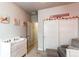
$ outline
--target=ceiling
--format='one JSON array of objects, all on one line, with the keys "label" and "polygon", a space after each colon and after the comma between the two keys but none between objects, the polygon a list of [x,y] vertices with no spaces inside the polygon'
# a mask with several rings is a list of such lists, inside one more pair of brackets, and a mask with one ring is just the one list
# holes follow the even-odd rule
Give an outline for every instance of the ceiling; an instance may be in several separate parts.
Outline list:
[{"label": "ceiling", "polygon": [[73,2],[15,2],[15,4],[16,4],[20,7],[22,8],[26,11],[31,14],[32,11],[43,9],[47,8],[54,7],[62,5],[71,4]]}]

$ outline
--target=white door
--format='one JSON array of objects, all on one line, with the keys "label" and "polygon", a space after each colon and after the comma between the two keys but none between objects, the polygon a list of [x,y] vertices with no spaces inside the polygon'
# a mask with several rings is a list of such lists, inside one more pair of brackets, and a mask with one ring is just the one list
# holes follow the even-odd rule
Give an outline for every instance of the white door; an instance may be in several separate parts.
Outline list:
[{"label": "white door", "polygon": [[52,49],[56,49],[58,46],[58,20],[50,20],[48,21],[44,21],[44,50],[48,49],[46,48]]},{"label": "white door", "polygon": [[70,19],[66,20],[59,20],[59,37],[60,45],[66,44],[70,44],[71,42],[72,37],[73,38],[77,38],[78,36],[78,19]]}]

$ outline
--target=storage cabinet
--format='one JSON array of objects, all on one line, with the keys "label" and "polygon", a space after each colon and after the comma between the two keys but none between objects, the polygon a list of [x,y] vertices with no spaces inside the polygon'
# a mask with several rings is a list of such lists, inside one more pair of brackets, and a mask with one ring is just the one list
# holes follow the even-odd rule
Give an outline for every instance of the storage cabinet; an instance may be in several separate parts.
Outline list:
[{"label": "storage cabinet", "polygon": [[53,49],[51,48],[56,49],[58,46],[58,20],[52,20],[54,21],[51,20],[49,21],[44,21],[44,50],[46,50],[48,48]]},{"label": "storage cabinet", "polygon": [[12,42],[0,42],[0,56],[3,57],[20,57],[24,55],[25,54],[27,54],[27,39],[25,38],[21,38]]},{"label": "storage cabinet", "polygon": [[78,19],[74,19],[76,18],[72,19],[64,20],[59,20],[59,41],[60,45],[67,45],[71,44],[71,39],[73,38],[77,38],[78,36]]},{"label": "storage cabinet", "polygon": [[52,49],[57,49],[58,46],[63,45],[70,44],[71,42],[72,37],[73,38],[77,38],[78,36],[78,18],[73,18],[75,19],[60,19],[62,20],[55,19],[57,20],[52,20],[44,21],[44,37],[43,44],[44,42],[43,47],[45,51],[47,48]]}]

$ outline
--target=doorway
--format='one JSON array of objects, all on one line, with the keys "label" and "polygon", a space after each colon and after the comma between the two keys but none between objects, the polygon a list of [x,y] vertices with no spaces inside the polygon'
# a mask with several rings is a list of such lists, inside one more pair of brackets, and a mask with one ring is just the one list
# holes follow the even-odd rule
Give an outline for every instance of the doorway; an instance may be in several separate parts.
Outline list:
[{"label": "doorway", "polygon": [[27,32],[27,42],[28,40],[27,45],[27,49],[29,53],[30,51],[31,50],[35,47],[36,49],[38,45],[38,39],[37,41],[38,33],[38,23],[36,22],[28,22],[27,29],[28,27]]}]

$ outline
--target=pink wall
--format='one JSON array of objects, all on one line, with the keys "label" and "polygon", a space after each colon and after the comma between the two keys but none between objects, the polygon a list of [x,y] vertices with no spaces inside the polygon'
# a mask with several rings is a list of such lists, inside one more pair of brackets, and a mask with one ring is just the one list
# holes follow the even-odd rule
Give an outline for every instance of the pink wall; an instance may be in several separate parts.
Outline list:
[{"label": "pink wall", "polygon": [[[16,4],[9,2],[0,2],[0,16],[5,16],[10,17],[10,21],[11,21],[15,18],[17,18],[18,21],[20,18],[21,22],[24,21],[26,21],[30,19],[29,15],[21,8],[16,5]],[[20,36],[26,36],[26,27],[20,26],[16,26],[11,23],[9,24],[4,24],[0,23],[0,39],[4,40],[10,38]]]}]

